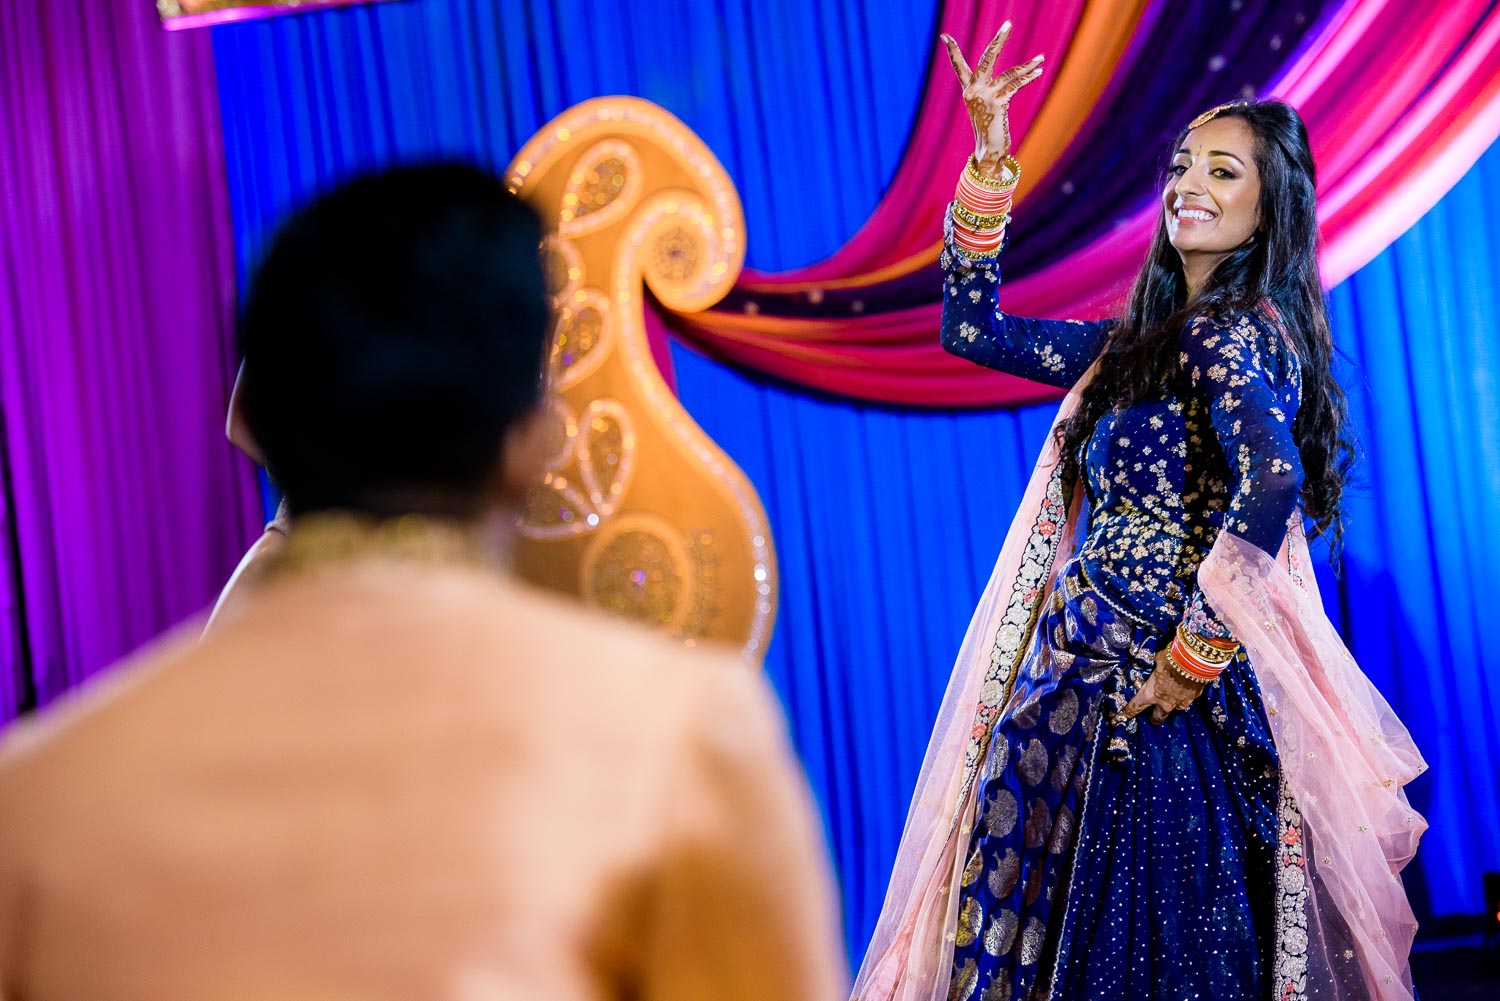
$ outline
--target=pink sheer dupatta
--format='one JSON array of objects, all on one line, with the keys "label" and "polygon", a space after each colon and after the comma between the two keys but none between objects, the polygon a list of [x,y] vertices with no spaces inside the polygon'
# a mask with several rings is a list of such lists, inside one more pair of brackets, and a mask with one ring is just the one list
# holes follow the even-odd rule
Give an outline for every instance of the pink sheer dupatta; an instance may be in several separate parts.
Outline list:
[{"label": "pink sheer dupatta", "polygon": [[[1050,433],[961,646],[918,779],[883,909],[852,991],[857,1001],[945,1001],[948,996],[957,912],[957,887],[964,863],[959,844],[967,844],[975,814],[976,781],[994,723],[1011,691],[1015,672],[1024,653],[1042,603],[1056,577],[1058,552],[1071,552],[1079,519],[1077,503],[1068,509],[1054,440]],[[1052,427],[1075,411],[1087,373],[1063,402]]]},{"label": "pink sheer dupatta", "polygon": [[[1283,769],[1283,835],[1277,877],[1276,1001],[1299,999],[1409,1001],[1412,995],[1407,957],[1416,925],[1397,874],[1413,853],[1424,822],[1408,805],[1401,787],[1425,767],[1407,732],[1349,655],[1324,614],[1312,580],[1299,583],[1269,555],[1225,532],[1199,571],[1200,583],[1216,610],[1245,644],[1261,687]],[[1058,555],[1073,552],[1080,520],[1078,503],[1068,506],[1053,437],[1049,434],[954,665],[914,793],[885,902],[852,992],[856,1001],[944,1001],[948,997],[963,855],[976,814],[976,784],[993,726],[1007,700],[1041,607],[1059,571]],[[1303,532],[1294,526],[1283,549],[1283,562],[1293,570],[1310,566]],[[1073,413],[1088,373],[1062,403],[1057,421]]]},{"label": "pink sheer dupatta", "polygon": [[1402,787],[1427,767],[1405,727],[1358,667],[1325,614],[1310,567],[1306,540],[1299,523],[1292,526],[1278,561],[1237,536],[1223,532],[1198,572],[1199,584],[1218,615],[1245,646],[1263,698],[1281,766],[1283,831],[1278,864],[1277,998],[1408,1001],[1413,997],[1408,958],[1417,925],[1398,874],[1414,854],[1426,821],[1410,807]]}]

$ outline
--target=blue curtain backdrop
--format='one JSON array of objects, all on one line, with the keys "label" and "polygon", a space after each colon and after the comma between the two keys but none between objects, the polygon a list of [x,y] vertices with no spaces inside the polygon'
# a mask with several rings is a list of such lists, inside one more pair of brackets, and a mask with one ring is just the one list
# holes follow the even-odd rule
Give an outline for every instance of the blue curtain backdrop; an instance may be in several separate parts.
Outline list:
[{"label": "blue curtain backdrop", "polygon": [[602,94],[633,94],[655,101],[684,121],[715,151],[744,196],[751,266],[777,271],[825,257],[847,239],[875,206],[900,161],[918,102],[934,39],[936,2],[874,4],[856,1],[676,4],[662,0],[617,5],[575,0],[411,0],[218,27],[213,29],[242,278],[286,210],[350,172],[400,159],[445,156],[473,159],[501,169],[542,124],[574,104]]},{"label": "blue curtain backdrop", "polygon": [[[745,201],[751,266],[775,271],[826,257],[864,221],[900,160],[934,44],[936,3],[825,2],[592,4],[577,0],[415,0],[214,28],[240,273],[243,279],[286,210],[343,175],[393,160],[445,155],[501,166],[538,127],[573,103],[601,94],[634,93],[663,105],[697,131],[725,163]],[[822,805],[843,888],[849,954],[857,960],[876,917],[913,782],[948,670],[1051,416],[1051,406],[991,413],[921,414],[818,398],[755,380],[679,349],[676,372],[685,405],[757,483],[771,516],[782,567],[782,608],[766,667],[787,705],[795,739]],[[1500,152],[1493,151],[1421,225],[1333,294],[1336,336],[1353,363],[1347,375],[1369,458],[1352,504],[1343,580],[1321,573],[1327,601],[1362,663],[1413,729],[1434,768],[1412,791],[1433,825],[1409,880],[1420,915],[1478,912],[1480,870],[1500,868],[1500,699],[1490,678],[1500,656],[1481,631],[1488,574],[1500,553],[1500,245],[1482,220],[1500,218]]]}]

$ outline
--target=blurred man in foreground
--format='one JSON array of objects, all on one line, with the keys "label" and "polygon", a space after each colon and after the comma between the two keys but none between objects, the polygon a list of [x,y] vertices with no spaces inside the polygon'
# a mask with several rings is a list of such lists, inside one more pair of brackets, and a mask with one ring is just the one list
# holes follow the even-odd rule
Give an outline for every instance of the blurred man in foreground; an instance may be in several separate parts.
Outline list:
[{"label": "blurred man in foreground", "polygon": [[539,413],[547,317],[535,216],[489,175],[461,166],[398,169],[349,184],[298,216],[279,237],[255,282],[244,321],[245,416],[298,526],[200,646],[195,629],[156,646],[55,712],[13,728],[0,745],[0,995],[46,999],[809,999],[837,998],[843,976],[821,836],[766,683],[730,657],[691,651],[523,586],[505,570],[506,526],[545,463],[549,435]]}]

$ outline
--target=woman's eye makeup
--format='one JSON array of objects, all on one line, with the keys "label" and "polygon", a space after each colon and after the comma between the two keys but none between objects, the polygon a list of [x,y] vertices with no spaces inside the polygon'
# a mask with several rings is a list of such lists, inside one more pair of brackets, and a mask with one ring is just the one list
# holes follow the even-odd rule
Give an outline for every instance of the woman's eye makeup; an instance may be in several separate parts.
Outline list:
[{"label": "woman's eye makeup", "polygon": [[[1232,168],[1225,166],[1217,166],[1209,169],[1209,175],[1219,179],[1234,179],[1239,176]],[[1169,166],[1169,173],[1175,176],[1180,176],[1185,173],[1191,168],[1191,163],[1180,160]]]}]

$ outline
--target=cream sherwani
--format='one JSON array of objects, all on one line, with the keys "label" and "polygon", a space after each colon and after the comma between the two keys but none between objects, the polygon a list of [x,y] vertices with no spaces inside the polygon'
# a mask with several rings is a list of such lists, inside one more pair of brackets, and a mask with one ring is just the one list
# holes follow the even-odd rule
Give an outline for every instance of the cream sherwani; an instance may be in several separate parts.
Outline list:
[{"label": "cream sherwani", "polygon": [[479,569],[381,556],[285,574],[263,584],[200,645],[184,634],[151,649],[57,710],[10,728],[0,745],[0,996],[38,1001],[228,1001],[715,999],[831,1001],[842,994],[843,969],[821,832],[764,679],[726,654],[691,651]]}]

